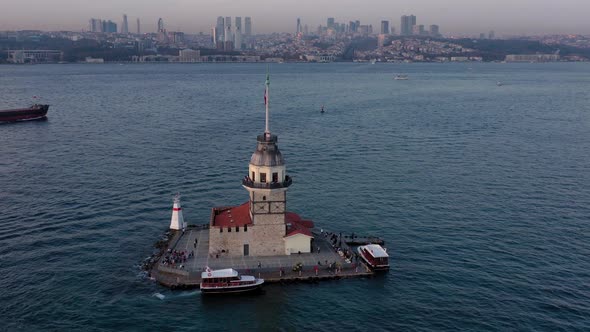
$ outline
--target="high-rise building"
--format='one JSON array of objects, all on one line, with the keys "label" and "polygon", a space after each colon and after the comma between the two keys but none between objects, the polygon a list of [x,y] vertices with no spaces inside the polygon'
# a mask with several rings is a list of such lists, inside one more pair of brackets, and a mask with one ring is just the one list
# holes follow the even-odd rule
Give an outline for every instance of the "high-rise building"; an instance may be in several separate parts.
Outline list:
[{"label": "high-rise building", "polygon": [[102,21],[99,19],[91,18],[89,22],[89,31],[92,32],[102,32]]},{"label": "high-rise building", "polygon": [[225,17],[224,23],[225,27],[224,32],[225,30],[224,37],[224,42],[229,42],[232,40],[231,21],[231,17]]},{"label": "high-rise building", "polygon": [[400,34],[403,35],[411,35],[413,30],[413,26],[416,25],[416,16],[412,15],[403,15],[401,18],[400,30]]},{"label": "high-rise building", "polygon": [[225,30],[224,26],[225,26],[224,22],[224,18],[222,16],[218,16],[217,19],[217,21],[215,29],[215,35],[216,37],[215,42],[222,41],[224,40],[223,35],[224,37]]},{"label": "high-rise building", "polygon": [[252,35],[252,26],[251,17],[245,17],[245,25],[244,29],[245,35],[249,37],[250,36]]},{"label": "high-rise building", "polygon": [[157,32],[165,32],[164,23],[162,18],[159,18],[158,21],[157,28]]},{"label": "high-rise building", "polygon": [[237,50],[240,50],[242,45],[242,28],[241,17],[235,17],[235,24],[234,45]]},{"label": "high-rise building", "polygon": [[400,30],[400,34],[403,35],[409,35],[409,29],[408,31],[409,21],[409,16],[403,15],[402,17],[401,15]]},{"label": "high-rise building", "polygon": [[425,35],[425,30],[424,25],[413,25],[412,30],[413,35]]},{"label": "high-rise building", "polygon": [[333,17],[329,17],[327,20],[327,27],[328,29],[333,28],[334,28],[335,23],[335,19]]},{"label": "high-rise building", "polygon": [[300,18],[297,18],[296,34],[298,34],[302,32],[301,26],[301,22]]},{"label": "high-rise building", "polygon": [[123,20],[121,29],[121,33],[126,34],[130,33],[129,32],[128,26],[128,22],[127,15],[125,14],[123,14]]},{"label": "high-rise building", "polygon": [[137,34],[141,34],[141,31],[140,20],[141,19],[137,18],[136,23],[136,30]]},{"label": "high-rise building", "polygon": [[440,36],[439,27],[438,25],[430,25],[430,29],[429,31],[431,36],[436,37]]},{"label": "high-rise building", "polygon": [[488,38],[491,39],[495,39],[495,31],[491,30],[490,32],[489,30]]},{"label": "high-rise building", "polygon": [[117,24],[113,22],[110,20],[106,21],[102,21],[102,32],[107,33],[116,33],[117,31]]},{"label": "high-rise building", "polygon": [[383,20],[381,22],[381,27],[380,34],[385,34],[385,35],[390,33],[389,26],[389,21]]}]

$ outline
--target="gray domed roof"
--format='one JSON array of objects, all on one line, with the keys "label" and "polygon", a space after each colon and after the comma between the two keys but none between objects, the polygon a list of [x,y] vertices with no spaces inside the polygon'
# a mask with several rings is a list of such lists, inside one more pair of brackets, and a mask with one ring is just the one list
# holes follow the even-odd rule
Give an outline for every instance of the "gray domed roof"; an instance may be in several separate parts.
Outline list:
[{"label": "gray domed roof", "polygon": [[284,161],[283,157],[276,144],[278,140],[276,135],[272,135],[267,138],[263,135],[259,135],[257,138],[257,147],[250,160],[250,164],[258,166],[284,166]]}]

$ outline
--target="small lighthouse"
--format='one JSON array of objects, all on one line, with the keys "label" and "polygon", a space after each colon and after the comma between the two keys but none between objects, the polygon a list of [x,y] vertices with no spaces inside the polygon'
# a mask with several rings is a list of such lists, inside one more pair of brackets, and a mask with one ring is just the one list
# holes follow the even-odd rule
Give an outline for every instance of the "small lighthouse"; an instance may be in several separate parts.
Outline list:
[{"label": "small lighthouse", "polygon": [[170,229],[177,230],[181,230],[185,228],[185,224],[184,220],[181,206],[180,201],[180,196],[178,193],[174,198],[171,221],[170,224]]}]

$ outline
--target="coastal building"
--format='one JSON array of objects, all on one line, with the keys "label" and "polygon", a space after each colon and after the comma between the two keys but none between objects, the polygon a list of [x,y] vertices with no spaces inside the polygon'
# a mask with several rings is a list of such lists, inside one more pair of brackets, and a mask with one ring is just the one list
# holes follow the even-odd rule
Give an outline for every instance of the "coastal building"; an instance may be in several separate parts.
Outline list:
[{"label": "coastal building", "polygon": [[179,51],[179,62],[200,62],[200,50],[184,49]]},{"label": "coastal building", "polygon": [[141,32],[140,20],[141,19],[137,18],[136,23],[136,32],[138,35],[142,33]]},{"label": "coastal building", "polygon": [[8,57],[7,61],[10,63],[20,64],[29,63],[33,64],[40,63],[53,63],[61,61],[63,58],[63,52],[59,50],[8,50]]},{"label": "coastal building", "polygon": [[521,54],[517,55],[513,54],[505,57],[505,62],[552,62],[560,60],[560,54]]},{"label": "coastal building", "polygon": [[286,167],[284,159],[278,147],[278,137],[270,133],[269,124],[269,79],[267,74],[265,95],[266,117],[265,132],[257,137],[257,145],[248,165],[248,173],[242,180],[242,186],[247,190],[249,198],[247,202],[237,206],[225,207],[216,207],[212,209],[209,226],[209,255],[218,257],[222,255],[229,256],[266,256],[289,255],[293,253],[311,253],[313,236],[311,232],[313,221],[304,220],[295,213],[287,211],[287,191],[293,180],[286,174]]}]

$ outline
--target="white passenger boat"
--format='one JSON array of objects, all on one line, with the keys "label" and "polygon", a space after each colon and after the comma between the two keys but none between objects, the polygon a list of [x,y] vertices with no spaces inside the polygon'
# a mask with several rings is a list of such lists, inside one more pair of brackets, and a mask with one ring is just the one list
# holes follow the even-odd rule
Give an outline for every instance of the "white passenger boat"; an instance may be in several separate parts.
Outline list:
[{"label": "white passenger boat", "polygon": [[394,75],[394,80],[407,80],[409,79],[407,75],[396,75],[395,77]]},{"label": "white passenger boat", "polygon": [[389,269],[389,264],[388,260],[389,256],[384,248],[377,244],[371,244],[367,245],[359,246],[357,250],[361,258],[368,264],[371,269],[376,270],[385,270]]},{"label": "white passenger boat", "polygon": [[264,279],[256,278],[254,276],[240,275],[236,270],[229,268],[230,269],[212,270],[207,267],[205,272],[202,272],[202,279],[200,285],[201,292],[204,294],[241,293],[259,290],[264,282]]}]

